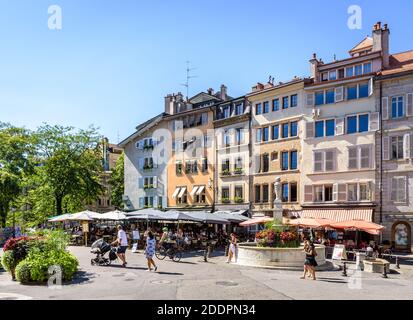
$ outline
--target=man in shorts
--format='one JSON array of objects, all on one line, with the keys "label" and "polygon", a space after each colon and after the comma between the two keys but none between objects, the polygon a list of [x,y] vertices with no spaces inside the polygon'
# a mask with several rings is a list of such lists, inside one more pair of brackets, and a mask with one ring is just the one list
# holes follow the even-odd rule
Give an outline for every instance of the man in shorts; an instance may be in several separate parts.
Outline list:
[{"label": "man in shorts", "polygon": [[127,263],[125,254],[128,247],[128,242],[126,233],[121,225],[118,225],[117,229],[118,229],[117,239],[112,243],[112,245],[116,245],[118,246],[117,250],[117,254],[118,258],[122,261],[122,266],[126,268]]}]

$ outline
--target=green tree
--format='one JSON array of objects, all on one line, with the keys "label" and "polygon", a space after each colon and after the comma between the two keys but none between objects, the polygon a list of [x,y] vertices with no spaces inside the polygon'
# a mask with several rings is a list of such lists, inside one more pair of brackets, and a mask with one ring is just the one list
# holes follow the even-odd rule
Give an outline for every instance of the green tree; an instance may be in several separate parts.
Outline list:
[{"label": "green tree", "polygon": [[30,159],[33,154],[33,148],[31,136],[29,131],[23,128],[19,128],[0,122],[0,226],[5,227],[8,214],[12,206],[14,206],[17,199],[21,191],[21,180],[23,175],[31,170],[32,167]]},{"label": "green tree", "polygon": [[122,153],[122,154],[118,159],[116,163],[115,167],[112,171],[110,180],[111,190],[111,201],[114,206],[118,208],[120,208],[123,206],[123,202],[122,198],[124,194],[124,153]]},{"label": "green tree", "polygon": [[[29,202],[32,204],[34,213],[53,214],[59,215],[66,212],[83,208],[86,203],[95,200],[103,190],[100,184],[100,176],[102,169],[101,151],[99,146],[101,139],[95,128],[91,127],[87,130],[76,130],[72,127],[42,125],[35,133],[37,145],[37,150],[40,161],[40,165],[36,167],[34,176],[30,177],[29,182],[31,189],[28,193]],[[54,208],[50,207],[52,203]]]}]

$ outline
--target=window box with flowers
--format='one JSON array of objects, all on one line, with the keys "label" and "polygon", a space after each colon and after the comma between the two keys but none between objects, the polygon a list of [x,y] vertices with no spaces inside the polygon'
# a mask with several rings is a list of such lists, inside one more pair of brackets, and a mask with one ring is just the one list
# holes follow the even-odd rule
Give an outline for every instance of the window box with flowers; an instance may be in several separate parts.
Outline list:
[{"label": "window box with flowers", "polygon": [[154,187],[154,185],[152,184],[146,184],[148,185],[144,185],[144,190],[151,189],[155,188]]},{"label": "window box with flowers", "polygon": [[234,200],[235,203],[244,203],[244,199],[241,197],[235,197]]},{"label": "window box with flowers", "polygon": [[221,197],[221,203],[230,203],[231,202],[230,198],[223,197],[222,199]]},{"label": "window box with flowers", "polygon": [[144,145],[143,149],[146,151],[153,150],[154,148],[154,146],[152,145]]},{"label": "window box with flowers", "polygon": [[149,171],[153,169],[153,165],[146,165],[142,168],[146,171]]},{"label": "window box with flowers", "polygon": [[235,168],[233,172],[235,175],[242,175],[243,173],[243,168]]},{"label": "window box with flowers", "polygon": [[230,176],[231,174],[231,172],[227,169],[226,169],[221,172],[221,176]]}]

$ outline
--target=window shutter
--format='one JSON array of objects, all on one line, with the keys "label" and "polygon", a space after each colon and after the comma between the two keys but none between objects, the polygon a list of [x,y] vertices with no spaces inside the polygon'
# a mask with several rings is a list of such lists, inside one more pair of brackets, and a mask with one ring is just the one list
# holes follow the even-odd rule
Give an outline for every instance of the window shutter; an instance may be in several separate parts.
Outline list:
[{"label": "window shutter", "polygon": [[358,148],[356,147],[351,147],[349,148],[348,149],[348,169],[357,169],[358,167]]},{"label": "window shutter", "polygon": [[408,93],[406,99],[407,102],[406,107],[406,116],[413,116],[413,93]]},{"label": "window shutter", "polygon": [[325,153],[325,171],[333,171],[335,168],[335,154],[336,154],[334,150],[327,150]]},{"label": "window shutter", "polygon": [[372,201],[373,201],[374,185],[372,181],[369,181],[367,184],[367,200]]},{"label": "window shutter", "polygon": [[382,119],[384,120],[388,120],[389,118],[389,105],[388,107],[389,98],[387,97],[383,97],[382,100]]},{"label": "window shutter", "polygon": [[343,86],[335,88],[335,102],[340,102],[344,100],[344,87]]},{"label": "window shutter", "polygon": [[139,188],[142,188],[140,189],[144,188],[144,178],[140,177],[138,180],[138,184]]},{"label": "window shutter", "polygon": [[337,119],[336,120],[336,124],[335,135],[343,135],[344,133],[344,118],[339,118]]},{"label": "window shutter", "polygon": [[413,132],[410,136],[410,147],[409,145],[410,153],[410,158],[413,159]]},{"label": "window shutter", "polygon": [[313,138],[314,136],[314,122],[306,122],[306,138]]},{"label": "window shutter", "polygon": [[325,161],[324,156],[324,152],[322,151],[317,151],[319,152],[314,152],[314,172],[320,172],[324,171],[324,165]]},{"label": "window shutter", "polygon": [[383,160],[390,160],[390,153],[391,155],[390,148],[390,137],[384,137],[383,140],[383,151],[382,149],[383,156]]},{"label": "window shutter", "polygon": [[338,201],[343,202],[347,200],[347,188],[346,184],[339,184],[338,187]]},{"label": "window shutter", "polygon": [[311,185],[305,185],[304,188],[304,202],[313,202],[313,186]]},{"label": "window shutter", "polygon": [[153,207],[156,208],[157,208],[158,204],[158,197],[154,196],[156,197],[153,197],[152,203],[153,201]]},{"label": "window shutter", "polygon": [[158,161],[157,157],[152,157],[153,164],[153,168],[157,168],[158,166],[158,162],[156,161]]},{"label": "window shutter", "polygon": [[378,131],[380,127],[379,118],[379,113],[378,112],[370,114],[369,121],[369,131]]},{"label": "window shutter", "polygon": [[260,173],[261,169],[261,159],[260,155],[257,155],[253,158],[255,159],[254,163],[255,162],[254,164],[255,168],[255,173]]},{"label": "window shutter", "polygon": [[360,148],[360,169],[363,169],[370,168],[371,159],[370,150],[371,150],[369,146],[363,146],[361,147]]},{"label": "window shutter", "polygon": [[406,200],[407,192],[407,177],[401,177],[397,179],[398,181],[398,201],[401,202],[405,203],[407,199]]},{"label": "window shutter", "polygon": [[333,201],[336,202],[338,201],[338,183],[334,183],[333,186]]},{"label": "window shutter", "polygon": [[310,108],[314,107],[314,93],[307,93],[306,96],[306,106],[308,107],[312,107]]},{"label": "window shutter", "polygon": [[369,96],[373,95],[374,91],[374,85],[373,78],[370,78],[369,82],[368,93]]},{"label": "window shutter", "polygon": [[157,179],[158,181],[157,176],[154,176],[153,179],[153,186],[156,190],[157,186],[157,181],[158,183]]},{"label": "window shutter", "polygon": [[142,197],[140,197],[139,200],[139,208],[144,208],[145,203],[145,199]]},{"label": "window shutter", "polygon": [[138,161],[138,167],[141,171],[142,169],[143,171],[145,159],[143,158],[139,158]]},{"label": "window shutter", "polygon": [[411,135],[409,134],[405,134],[403,137],[403,151],[404,153],[403,158],[406,159],[410,159],[411,157],[411,139]]}]

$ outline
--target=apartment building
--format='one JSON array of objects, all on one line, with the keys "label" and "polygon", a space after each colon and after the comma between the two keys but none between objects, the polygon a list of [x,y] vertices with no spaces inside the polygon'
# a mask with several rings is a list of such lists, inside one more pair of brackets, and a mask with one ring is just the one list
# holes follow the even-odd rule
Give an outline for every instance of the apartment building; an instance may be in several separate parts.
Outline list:
[{"label": "apartment building", "polygon": [[214,182],[215,158],[214,131],[213,121],[215,105],[229,99],[226,86],[222,85],[220,91],[215,94],[211,88],[206,92],[202,92],[187,100],[183,99],[182,95],[170,95],[165,98],[165,111],[168,115],[164,118],[169,124],[172,140],[171,155],[167,168],[168,184],[167,192],[168,196],[168,209],[195,210],[213,210],[215,201]]},{"label": "apartment building", "polygon": [[297,78],[288,82],[275,84],[271,81],[264,85],[259,83],[253,87],[251,93],[247,97],[252,106],[251,124],[252,130],[252,165],[251,169],[252,179],[251,188],[252,214],[273,216],[274,188],[274,182],[277,177],[281,177],[282,189],[283,214],[286,216],[301,209],[300,202],[300,176],[302,159],[301,150],[301,139],[303,131],[302,119],[306,112],[312,112],[304,107],[305,98],[304,91],[304,85],[310,80]]},{"label": "apartment building", "polygon": [[125,209],[130,211],[147,208],[165,208],[167,205],[167,165],[171,151],[168,143],[171,139],[167,123],[164,119],[166,115],[160,114],[137,127],[135,132],[119,144],[125,151],[125,186],[124,197]]},{"label": "apartment building", "polygon": [[386,227],[382,239],[390,241],[395,245],[396,249],[410,252],[413,248],[412,236],[413,216],[413,50],[389,56],[389,66],[378,75],[375,86],[380,93],[377,97],[376,104],[381,108],[382,122],[382,135],[377,137],[377,145],[376,162],[380,165],[376,177],[378,185],[382,187],[377,189],[377,197],[380,202],[380,209],[376,214],[376,220]]},{"label": "apartment building", "polygon": [[386,25],[382,28],[380,22],[373,27],[372,37],[367,37],[349,51],[350,57],[346,59],[325,63],[314,54],[310,62],[311,75],[313,83],[305,86],[306,98],[306,107],[312,110],[311,116],[306,118],[302,155],[304,159],[302,170],[301,188],[304,192],[300,195],[303,206],[302,217],[324,217],[340,220],[361,219],[372,222],[377,202],[375,196],[377,164],[375,160],[376,135],[380,125],[380,119],[375,97],[374,76],[389,64],[389,30]]},{"label": "apartment building", "polygon": [[215,146],[216,146],[215,155],[216,170],[214,179],[215,183],[215,209],[219,211],[249,211],[250,207],[250,117],[251,107],[245,97],[241,97],[216,105],[214,112]]}]

